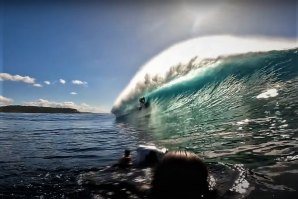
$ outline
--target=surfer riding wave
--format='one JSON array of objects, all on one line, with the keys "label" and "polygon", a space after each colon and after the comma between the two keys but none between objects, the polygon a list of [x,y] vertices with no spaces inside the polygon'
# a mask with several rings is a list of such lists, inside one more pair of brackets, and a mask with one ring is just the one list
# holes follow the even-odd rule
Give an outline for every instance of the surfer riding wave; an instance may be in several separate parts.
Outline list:
[{"label": "surfer riding wave", "polygon": [[139,100],[139,104],[140,102],[138,109],[141,110],[144,108],[148,108],[150,104],[149,105],[149,101],[147,97],[147,101],[145,97],[141,97]]}]

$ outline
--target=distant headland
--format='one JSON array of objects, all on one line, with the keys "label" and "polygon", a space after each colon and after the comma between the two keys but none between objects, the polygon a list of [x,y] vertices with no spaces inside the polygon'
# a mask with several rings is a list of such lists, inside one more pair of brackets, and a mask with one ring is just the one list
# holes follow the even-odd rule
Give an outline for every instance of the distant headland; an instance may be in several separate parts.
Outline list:
[{"label": "distant headland", "polygon": [[20,113],[81,113],[77,110],[72,108],[59,108],[47,107],[29,106],[13,105],[9,105],[11,106],[4,106],[0,107],[0,112]]}]

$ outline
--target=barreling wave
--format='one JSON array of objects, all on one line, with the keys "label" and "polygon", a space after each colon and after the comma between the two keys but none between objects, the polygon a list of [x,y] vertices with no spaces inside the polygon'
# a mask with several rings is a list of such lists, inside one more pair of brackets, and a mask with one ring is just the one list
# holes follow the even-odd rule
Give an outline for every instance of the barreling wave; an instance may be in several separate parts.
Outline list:
[{"label": "barreling wave", "polygon": [[[177,131],[184,132],[183,128],[187,127],[186,131],[199,130],[201,125],[206,125],[216,122],[228,122],[252,117],[256,118],[265,112],[260,112],[259,101],[265,98],[273,98],[287,93],[288,96],[282,100],[291,100],[286,102],[287,106],[298,105],[297,101],[298,97],[295,90],[298,85],[298,71],[297,67],[298,59],[298,50],[295,42],[283,42],[284,45],[274,45],[267,49],[261,48],[261,50],[253,49],[239,51],[227,50],[229,53],[218,56],[213,55],[202,57],[199,54],[190,58],[188,56],[188,61],[180,62],[157,72],[149,72],[148,67],[143,67],[130,84],[117,100],[112,110],[117,117],[131,118],[130,121],[139,122],[138,120],[151,117],[145,121],[150,125],[160,129],[162,132],[163,124],[167,123],[165,131]],[[138,99],[143,96],[150,102],[150,107],[146,109],[138,110],[139,103]],[[278,50],[268,50],[273,47]],[[158,63],[154,59],[153,63]]]}]

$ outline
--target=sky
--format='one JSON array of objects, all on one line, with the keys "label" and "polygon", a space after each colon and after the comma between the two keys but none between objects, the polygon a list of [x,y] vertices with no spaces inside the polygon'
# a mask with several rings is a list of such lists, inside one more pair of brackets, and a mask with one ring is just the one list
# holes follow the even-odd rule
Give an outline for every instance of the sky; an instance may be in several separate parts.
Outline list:
[{"label": "sky", "polygon": [[297,1],[292,0],[276,1],[272,0],[256,1],[233,0],[221,1],[117,1],[72,1],[1,1],[0,13],[0,105],[14,104],[78,108],[82,111],[99,112],[109,112],[118,96],[142,66],[156,55],[173,45],[182,41],[203,36],[222,35],[274,37],[292,39],[297,39]]}]

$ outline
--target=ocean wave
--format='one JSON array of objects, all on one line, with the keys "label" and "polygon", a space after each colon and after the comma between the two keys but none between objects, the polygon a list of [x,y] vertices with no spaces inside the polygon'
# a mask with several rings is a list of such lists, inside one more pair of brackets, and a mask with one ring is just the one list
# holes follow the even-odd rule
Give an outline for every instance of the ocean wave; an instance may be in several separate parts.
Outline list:
[{"label": "ocean wave", "polygon": [[[128,98],[127,96],[114,105],[112,112],[117,116],[121,116],[129,114],[137,109],[138,105],[138,98],[144,96],[154,104],[161,103],[162,100],[171,105],[170,109],[176,106],[188,104],[198,97],[202,98],[203,93],[207,100],[213,95],[212,99],[216,101],[229,97],[234,94],[236,90],[241,90],[246,92],[244,88],[248,89],[252,95],[258,94],[260,98],[268,93],[262,94],[258,92],[266,92],[269,88],[274,90],[276,96],[278,88],[274,86],[281,86],[276,82],[292,79],[297,75],[297,70],[295,66],[297,62],[297,47],[296,49],[262,52],[252,52],[236,55],[218,57],[214,59],[206,59],[200,60],[196,57],[190,60],[187,64],[183,65],[179,64],[170,68],[168,72],[162,74],[163,78],[156,76],[151,77],[148,73],[144,76],[144,80],[136,84],[134,89],[132,89]],[[202,104],[207,101],[201,100]],[[179,100],[180,104],[175,103]]]}]

